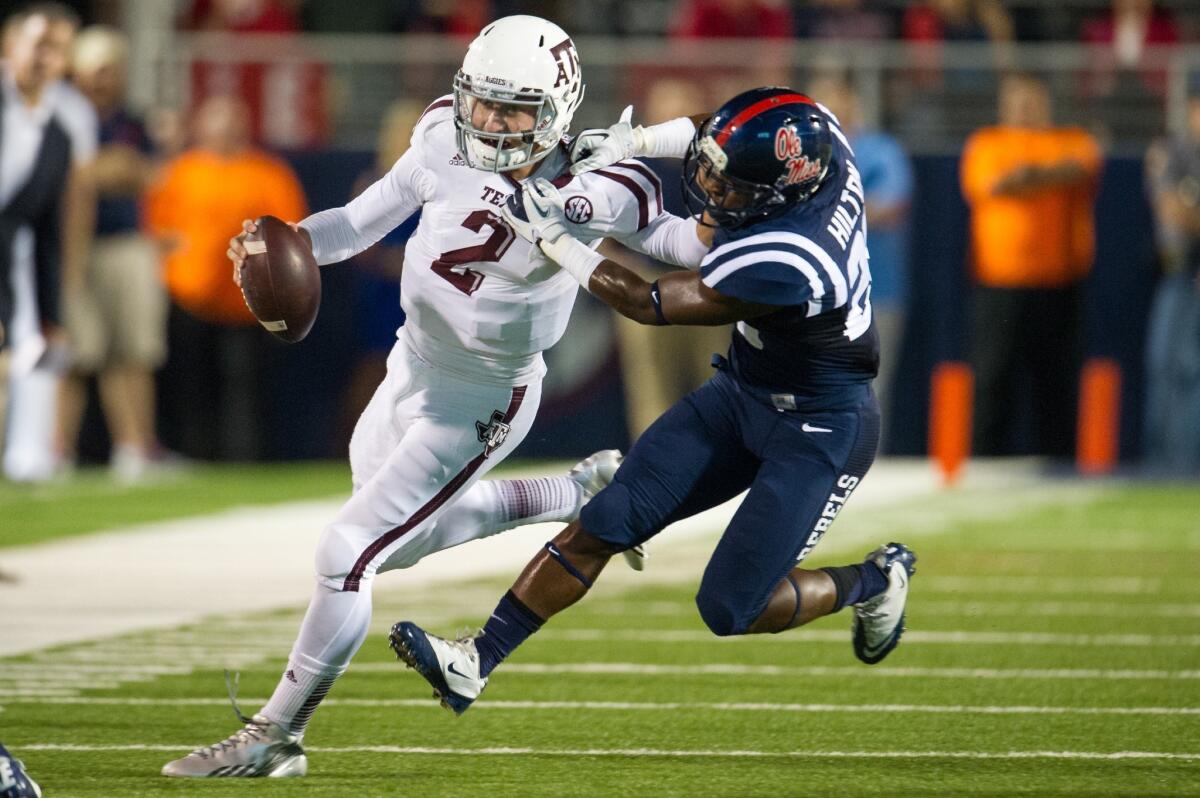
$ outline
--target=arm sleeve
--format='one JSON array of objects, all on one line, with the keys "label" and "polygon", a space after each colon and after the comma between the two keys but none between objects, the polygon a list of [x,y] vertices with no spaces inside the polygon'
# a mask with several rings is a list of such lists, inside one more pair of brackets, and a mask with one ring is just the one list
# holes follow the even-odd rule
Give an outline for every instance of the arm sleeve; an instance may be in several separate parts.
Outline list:
[{"label": "arm sleeve", "polygon": [[310,233],[317,262],[322,265],[342,261],[363,251],[401,224],[433,197],[435,178],[421,163],[417,148],[413,146],[400,158],[388,173],[345,206],[322,211],[305,218],[300,224]]},{"label": "arm sleeve", "polygon": [[665,212],[657,216],[644,228],[625,236],[613,236],[626,245],[657,260],[694,270],[699,269],[701,262],[709,249],[697,236],[697,222],[693,219],[684,219]]}]

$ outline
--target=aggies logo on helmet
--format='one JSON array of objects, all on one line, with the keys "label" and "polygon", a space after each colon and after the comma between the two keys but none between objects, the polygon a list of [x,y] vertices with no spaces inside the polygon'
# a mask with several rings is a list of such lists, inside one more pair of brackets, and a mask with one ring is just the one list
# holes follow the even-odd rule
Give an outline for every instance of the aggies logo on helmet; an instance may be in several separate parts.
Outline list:
[{"label": "aggies logo on helmet", "polygon": [[810,180],[819,176],[821,171],[820,162],[811,160],[803,153],[803,145],[801,139],[789,125],[778,128],[775,139],[775,155],[778,160],[786,162],[788,171],[785,180],[786,184],[792,185]]},{"label": "aggies logo on helmet", "polygon": [[579,74],[579,60],[577,51],[572,41],[569,38],[549,48],[558,65],[558,72],[553,88],[557,89],[564,84],[568,84]]},{"label": "aggies logo on helmet", "polygon": [[585,224],[593,218],[593,207],[588,198],[582,195],[575,195],[567,199],[564,205],[564,215],[570,221],[576,224]]}]

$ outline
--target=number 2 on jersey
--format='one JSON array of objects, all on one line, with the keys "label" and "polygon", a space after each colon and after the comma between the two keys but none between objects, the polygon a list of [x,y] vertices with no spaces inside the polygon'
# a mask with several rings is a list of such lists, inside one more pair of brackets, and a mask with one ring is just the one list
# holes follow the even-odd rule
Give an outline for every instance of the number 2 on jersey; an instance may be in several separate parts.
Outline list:
[{"label": "number 2 on jersey", "polygon": [[468,263],[499,262],[516,237],[514,231],[505,224],[499,215],[487,210],[475,210],[461,224],[471,232],[479,233],[485,226],[491,228],[492,234],[482,243],[445,252],[431,264],[432,270],[460,291],[469,296],[479,288],[485,278],[484,274],[463,265]]}]

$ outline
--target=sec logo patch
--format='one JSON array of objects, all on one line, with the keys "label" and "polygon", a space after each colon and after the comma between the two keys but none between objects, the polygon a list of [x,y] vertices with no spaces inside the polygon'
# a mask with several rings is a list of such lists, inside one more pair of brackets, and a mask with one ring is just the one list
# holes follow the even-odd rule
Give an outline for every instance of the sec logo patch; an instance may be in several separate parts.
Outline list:
[{"label": "sec logo patch", "polygon": [[567,199],[564,206],[564,213],[567,219],[576,224],[584,224],[591,220],[593,216],[593,206],[585,196],[577,195]]}]

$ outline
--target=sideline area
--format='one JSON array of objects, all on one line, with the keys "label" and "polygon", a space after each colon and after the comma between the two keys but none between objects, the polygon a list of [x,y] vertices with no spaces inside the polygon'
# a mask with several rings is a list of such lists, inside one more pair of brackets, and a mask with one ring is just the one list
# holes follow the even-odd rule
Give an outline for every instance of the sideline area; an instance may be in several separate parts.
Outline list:
[{"label": "sideline area", "polygon": [[[53,646],[149,629],[177,627],[215,614],[246,613],[304,606],[312,589],[312,557],[323,524],[335,513],[340,501],[325,500],[229,510],[202,516],[154,523],[33,546],[0,549],[0,568],[14,579],[0,583],[0,657],[22,654]],[[960,486],[949,492],[942,488],[927,460],[886,460],[878,462],[848,505],[845,516],[863,518],[864,510],[920,504],[923,499],[954,494],[966,501],[977,491],[995,503],[995,495],[1013,488],[1035,488],[1045,481],[1034,462],[974,463]],[[382,592],[460,582],[471,578],[514,575],[560,525],[548,524],[526,527],[431,556],[407,571],[382,574],[375,590]],[[649,569],[641,576],[615,566],[606,573],[606,581],[698,578],[711,547],[698,544],[698,539],[714,539],[738,505],[738,499],[678,524],[652,542]],[[849,526],[844,521],[834,526],[818,552],[875,545],[887,535],[887,513],[856,534],[838,534]],[[522,475],[513,469],[505,477]]]}]

